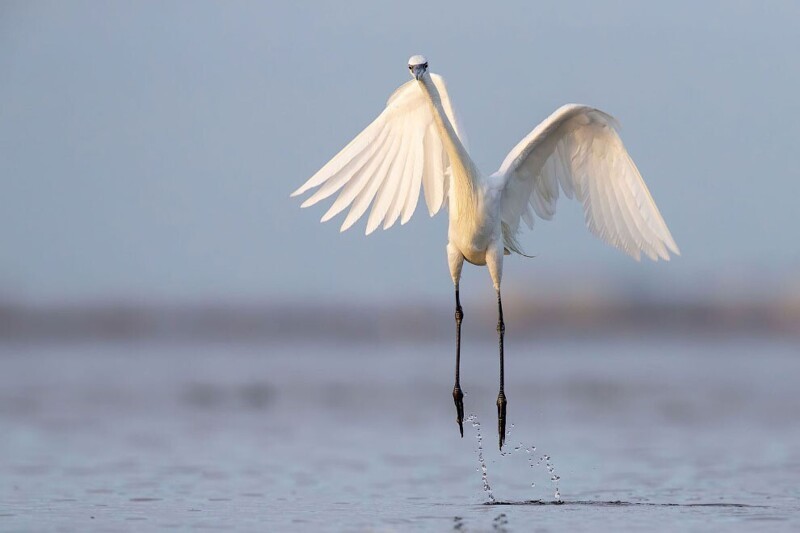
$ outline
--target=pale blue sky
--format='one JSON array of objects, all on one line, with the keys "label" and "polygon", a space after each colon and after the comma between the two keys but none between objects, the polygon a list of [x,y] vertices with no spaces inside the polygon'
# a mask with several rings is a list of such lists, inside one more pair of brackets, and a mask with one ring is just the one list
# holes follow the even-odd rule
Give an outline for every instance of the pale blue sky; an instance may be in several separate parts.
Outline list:
[{"label": "pale blue sky", "polygon": [[[730,284],[764,285],[800,271],[800,237],[796,217],[800,175],[796,162],[800,84],[800,2],[595,2],[573,2],[315,2],[0,2],[0,296],[33,301],[120,298],[173,300],[335,298],[441,301],[452,293],[445,260],[446,216],[430,220],[422,208],[407,226],[363,237],[363,222],[340,236],[337,223],[318,224],[325,206],[301,210],[289,195],[380,112],[388,95],[408,77],[404,63],[411,54],[425,53],[433,71],[444,75],[469,136],[472,155],[483,171],[494,171],[510,148],[555,108],[566,102],[590,103],[615,115],[623,124],[623,136],[684,255],[668,264],[637,263],[594,239],[583,227],[580,206],[562,201],[559,216],[520,239],[534,259],[511,258],[505,270],[506,292],[547,286],[586,286],[596,276],[667,295],[723,290]],[[485,270],[467,269],[464,289],[487,297],[492,290]]]}]

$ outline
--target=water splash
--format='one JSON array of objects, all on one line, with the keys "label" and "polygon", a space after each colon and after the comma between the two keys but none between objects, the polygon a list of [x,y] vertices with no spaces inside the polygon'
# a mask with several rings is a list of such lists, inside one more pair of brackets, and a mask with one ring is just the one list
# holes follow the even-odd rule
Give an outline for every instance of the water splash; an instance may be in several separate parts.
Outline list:
[{"label": "water splash", "polygon": [[554,497],[557,502],[561,502],[561,497],[559,489],[559,484],[560,476],[555,473],[555,468],[549,455],[544,455],[543,457],[546,461],[546,467],[550,475],[550,479],[555,485],[555,490]]},{"label": "water splash", "polygon": [[476,431],[477,447],[479,466],[481,472],[483,489],[485,493],[486,493],[490,503],[494,503],[495,499],[488,481],[488,473],[486,463],[484,459],[483,452],[481,428],[480,423],[475,415],[469,415],[466,420],[472,424],[472,426]]},{"label": "water splash", "polygon": [[[528,457],[529,468],[534,469],[544,464],[547,470],[551,482],[555,483],[555,490],[554,497],[557,502],[561,502],[561,497],[558,484],[560,477],[555,471],[555,467],[550,456],[546,454],[541,455],[534,463],[534,456],[533,454],[537,449],[535,445],[531,445],[530,447],[524,447],[524,445],[521,441],[519,445],[513,449],[517,450],[523,447]],[[535,481],[531,483],[531,487],[535,488],[536,484]]]},{"label": "water splash", "polygon": [[[560,476],[556,473],[554,464],[549,454],[543,454],[537,458],[534,454],[538,448],[534,445],[527,446],[521,441],[515,446],[506,446],[504,451],[499,452],[502,457],[506,457],[524,450],[526,454],[529,467],[532,471],[543,464],[546,469],[550,480],[555,485],[554,498],[556,503],[562,502],[559,486]],[[472,424],[476,431],[477,447],[479,467],[475,470],[481,472],[483,488],[487,494],[490,503],[494,503],[495,499],[488,481],[488,476],[487,465],[483,455],[481,427],[476,415],[473,414],[468,416],[466,420]],[[514,427],[512,423],[506,433],[506,442],[510,441],[509,438]],[[530,485],[532,489],[536,487],[536,482],[532,481]]]},{"label": "water splash", "polygon": [[[506,432],[505,439],[506,442],[510,441],[510,437],[513,429],[514,428],[514,424],[512,422]],[[506,451],[504,451],[501,448],[500,455],[504,457],[509,455],[513,452],[511,451],[510,451],[508,446],[506,446]],[[515,448],[515,450],[517,449],[519,448]]]}]

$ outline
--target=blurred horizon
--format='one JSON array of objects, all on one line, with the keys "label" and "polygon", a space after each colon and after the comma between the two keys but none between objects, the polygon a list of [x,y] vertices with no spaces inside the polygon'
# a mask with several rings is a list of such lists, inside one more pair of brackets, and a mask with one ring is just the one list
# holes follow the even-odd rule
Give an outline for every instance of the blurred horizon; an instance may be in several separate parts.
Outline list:
[{"label": "blurred horizon", "polygon": [[[334,345],[383,342],[398,343],[453,340],[452,307],[444,303],[384,304],[338,301],[256,302],[208,301],[187,303],[103,301],[36,305],[0,300],[0,342],[59,342],[176,341],[193,343],[226,342],[263,343],[328,342]],[[667,301],[661,298],[637,298],[616,293],[553,292],[534,298],[513,294],[503,300],[508,340],[625,338],[646,339],[720,340],[764,338],[776,342],[800,340],[800,298],[797,294],[765,299],[707,299]],[[465,311],[464,337],[485,342],[495,340],[496,307],[493,301],[478,302],[471,298],[462,300]]]}]

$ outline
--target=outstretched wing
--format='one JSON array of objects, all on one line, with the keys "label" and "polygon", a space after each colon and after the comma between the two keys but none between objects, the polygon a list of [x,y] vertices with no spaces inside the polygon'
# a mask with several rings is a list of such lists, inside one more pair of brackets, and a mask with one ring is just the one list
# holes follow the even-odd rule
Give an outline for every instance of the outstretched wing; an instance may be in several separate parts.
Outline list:
[{"label": "outstretched wing", "polygon": [[[371,204],[372,208],[367,223],[366,234],[370,234],[382,224],[385,230],[390,227],[399,219],[403,225],[410,219],[416,208],[422,186],[429,213],[432,217],[440,210],[447,197],[450,163],[434,120],[434,116],[427,96],[417,81],[411,80],[399,88],[391,95],[383,112],[368,126],[291,196],[297,196],[315,187],[319,187],[301,206],[308,207],[338,192],[337,198],[320,221],[325,222],[349,207],[349,211],[341,227],[344,232],[363,215]],[[444,110],[460,138],[463,138],[449,99],[444,81],[439,75],[430,74],[441,96]]]},{"label": "outstretched wing", "polygon": [[669,251],[679,255],[679,250],[668,229],[639,172],[622,143],[617,131],[618,125],[614,118],[604,112],[584,105],[568,104],[560,108],[540,124],[509,153],[497,173],[505,181],[501,203],[501,218],[514,238],[523,219],[531,229],[534,221],[533,213],[548,221],[555,213],[560,187],[569,198],[576,196],[583,205],[586,225],[593,234],[639,261],[642,252],[652,260],[669,260]]}]

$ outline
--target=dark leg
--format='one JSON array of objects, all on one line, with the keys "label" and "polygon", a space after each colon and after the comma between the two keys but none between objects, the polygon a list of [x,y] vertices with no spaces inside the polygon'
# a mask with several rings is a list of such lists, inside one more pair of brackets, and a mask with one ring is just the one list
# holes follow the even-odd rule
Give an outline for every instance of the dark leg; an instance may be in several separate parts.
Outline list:
[{"label": "dark leg", "polygon": [[499,337],[500,373],[500,382],[498,398],[497,399],[499,446],[501,450],[504,443],[506,431],[506,407],[507,403],[504,391],[504,355],[503,346],[505,326],[504,327],[503,315],[500,291],[497,291],[498,313],[498,320],[497,329]]},{"label": "dark leg", "polygon": [[456,285],[455,292],[456,307],[455,311],[456,331],[456,356],[455,379],[455,383],[453,391],[453,397],[457,412],[457,422],[459,426],[459,431],[463,439],[463,420],[464,416],[463,397],[463,393],[460,387],[460,355],[461,333],[461,325],[463,318],[463,312],[460,304],[458,284]]}]

